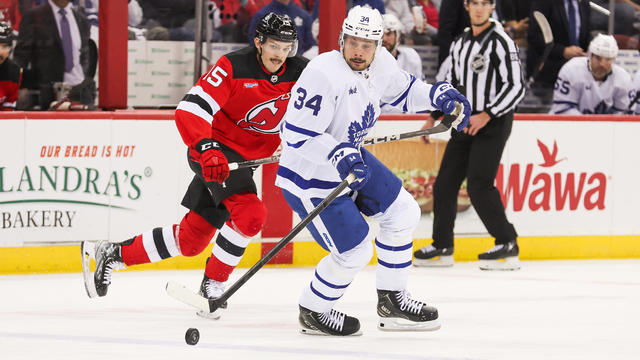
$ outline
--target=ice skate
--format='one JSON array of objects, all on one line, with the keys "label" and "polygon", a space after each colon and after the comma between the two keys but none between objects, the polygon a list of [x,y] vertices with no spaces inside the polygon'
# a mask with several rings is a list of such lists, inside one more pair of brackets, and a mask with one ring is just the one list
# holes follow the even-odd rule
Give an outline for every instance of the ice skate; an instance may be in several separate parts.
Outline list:
[{"label": "ice skate", "polygon": [[438,316],[438,310],[434,307],[428,306],[424,303],[410,298],[410,294],[405,291],[394,291],[378,290],[378,299],[377,312],[380,317],[378,327],[380,330],[391,331],[431,331],[439,329],[441,325]]},{"label": "ice skate", "polygon": [[[126,268],[122,260],[121,253],[121,245],[105,241],[93,242],[85,241],[81,243],[83,275],[88,296],[92,298],[99,296],[106,296],[111,280],[112,271]],[[91,273],[90,264],[91,259],[95,259],[96,263],[95,271]]]},{"label": "ice skate", "polygon": [[360,323],[358,319],[332,309],[329,312],[323,313],[314,312],[301,306],[300,307],[299,322],[301,326],[301,333],[311,335],[355,336],[362,335],[360,328]]},{"label": "ice skate", "polygon": [[518,256],[519,254],[519,249],[516,240],[514,240],[506,244],[499,244],[487,251],[478,255],[480,262],[480,270],[520,270],[520,265]]},{"label": "ice skate", "polygon": [[440,249],[435,248],[433,245],[429,245],[418,250],[414,253],[415,259],[412,265],[419,267],[449,267],[453,266],[454,262],[453,256],[454,248],[452,247]]},{"label": "ice skate", "polygon": [[[220,297],[224,293],[225,287],[225,283],[216,281],[209,278],[205,274],[199,290],[200,295],[209,299],[215,299]],[[202,317],[215,320],[220,318],[221,314],[221,309],[227,309],[227,302],[225,301],[220,307],[213,312],[198,311],[196,314]]]}]

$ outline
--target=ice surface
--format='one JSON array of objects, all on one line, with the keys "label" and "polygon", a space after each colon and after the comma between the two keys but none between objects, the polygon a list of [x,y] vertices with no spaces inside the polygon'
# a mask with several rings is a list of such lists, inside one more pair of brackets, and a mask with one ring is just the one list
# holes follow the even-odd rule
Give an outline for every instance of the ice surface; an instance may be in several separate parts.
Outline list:
[{"label": "ice surface", "polygon": [[[410,276],[409,289],[415,298],[425,300],[439,309],[442,328],[434,332],[384,332],[377,329],[375,278],[375,267],[369,266],[358,275],[336,308],[360,319],[364,334],[359,337],[340,338],[303,335],[298,332],[297,300],[303,286],[308,286],[314,268],[266,268],[261,270],[229,300],[229,307],[218,322],[197,317],[194,310],[165,295],[164,284],[173,279],[197,290],[202,276],[202,271],[131,271],[115,273],[109,293],[105,298],[89,299],[86,295],[80,274],[20,275],[0,276],[0,359],[81,359],[85,360],[162,359],[180,360],[313,359],[640,359],[640,260],[618,260],[614,261],[546,261],[524,262],[521,272],[482,272],[475,263],[456,263],[453,268],[439,269],[413,268]],[[201,336],[197,346],[188,346],[183,338],[188,327],[198,328]],[[247,269],[240,269],[231,277],[232,282]]]}]

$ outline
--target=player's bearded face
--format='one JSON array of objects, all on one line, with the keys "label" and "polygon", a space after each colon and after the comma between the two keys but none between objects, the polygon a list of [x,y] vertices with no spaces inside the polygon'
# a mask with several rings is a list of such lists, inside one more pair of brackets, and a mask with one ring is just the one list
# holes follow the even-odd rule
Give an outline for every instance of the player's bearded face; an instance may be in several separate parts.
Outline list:
[{"label": "player's bearded face", "polygon": [[390,52],[391,52],[396,43],[397,39],[396,33],[397,32],[389,30],[391,31],[386,31],[383,35],[382,41],[383,41],[382,45]]},{"label": "player's bearded face", "polygon": [[492,2],[487,0],[466,0],[466,8],[469,13],[471,24],[474,26],[482,26],[486,24],[489,20],[490,16],[494,9],[494,6]]},{"label": "player's bearded face", "polygon": [[259,53],[263,66],[270,72],[277,72],[286,60],[289,53],[293,49],[293,44],[290,42],[277,41],[267,37],[267,41],[263,44],[256,42],[256,46],[260,49]]},{"label": "player's bearded face", "polygon": [[2,64],[9,56],[9,52],[10,54],[11,47],[9,44],[1,43],[0,44],[0,64]]},{"label": "player's bearded face", "polygon": [[611,68],[615,58],[598,56],[600,55],[591,54],[589,61],[590,61],[590,67],[595,80],[603,80],[606,75],[611,72]]},{"label": "player's bearded face", "polygon": [[357,71],[362,71],[367,69],[373,60],[377,45],[375,40],[366,39],[349,36],[345,36],[344,45],[344,58],[352,70]]}]

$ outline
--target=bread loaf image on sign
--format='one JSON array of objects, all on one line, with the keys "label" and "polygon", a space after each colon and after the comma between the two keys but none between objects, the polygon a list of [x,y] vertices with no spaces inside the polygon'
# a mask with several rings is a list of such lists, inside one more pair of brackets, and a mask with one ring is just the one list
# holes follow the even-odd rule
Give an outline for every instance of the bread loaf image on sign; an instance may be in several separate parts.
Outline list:
[{"label": "bread loaf image on sign", "polygon": [[[439,139],[430,139],[430,143],[426,144],[418,138],[372,145],[365,147],[396,174],[403,182],[403,186],[417,201],[423,213],[431,213],[433,209],[433,188],[447,142]],[[467,210],[471,205],[466,188],[466,178],[458,194],[458,213]]]}]

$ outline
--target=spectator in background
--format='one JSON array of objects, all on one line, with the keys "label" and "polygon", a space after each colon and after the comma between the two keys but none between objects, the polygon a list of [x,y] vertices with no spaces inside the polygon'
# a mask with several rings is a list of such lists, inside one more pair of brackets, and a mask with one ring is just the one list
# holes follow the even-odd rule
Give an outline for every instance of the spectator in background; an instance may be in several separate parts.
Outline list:
[{"label": "spectator in background", "polygon": [[439,16],[439,25],[437,37],[437,44],[439,47],[438,64],[442,64],[447,56],[449,55],[449,49],[451,44],[456,37],[462,33],[465,28],[470,27],[470,22],[468,13],[465,11],[464,0],[442,0]]},{"label": "spectator in background", "polygon": [[505,30],[519,47],[527,47],[527,35],[529,23],[529,16],[531,5],[529,0],[497,0],[495,12],[502,24]]},{"label": "spectator in background", "polygon": [[147,30],[147,40],[153,40],[193,41],[195,37],[195,0],[137,0],[142,9],[145,19],[144,25]]},{"label": "spectator in background", "polygon": [[[640,5],[636,4],[631,0],[616,0],[615,5],[614,34],[618,34],[631,36],[638,32],[634,28],[633,24],[635,20],[635,13],[640,10]],[[603,14],[598,11],[591,11],[590,20],[592,30],[598,30],[604,32],[608,32],[609,16]],[[592,2],[606,9],[609,9],[610,1],[608,0],[589,0]]]},{"label": "spectator in background", "polygon": [[[347,12],[352,8],[356,6],[363,6],[367,5],[372,8],[378,10],[381,14],[385,14],[385,5],[383,0],[346,0],[346,10]],[[315,0],[312,12],[312,19],[318,19],[319,4],[321,0]]]},{"label": "spectator in background", "polygon": [[16,108],[16,104],[18,97],[19,88],[22,77],[22,69],[14,62],[9,57],[11,52],[13,37],[13,30],[8,22],[0,22],[0,111],[13,110]]},{"label": "spectator in background", "polygon": [[613,63],[618,53],[618,47],[614,36],[599,34],[590,42],[587,57],[575,57],[565,63],[560,71],[554,87],[553,102],[551,113],[556,114],[624,114],[628,112],[629,105],[634,92],[630,74],[623,68]]},{"label": "spectator in background", "polygon": [[318,40],[319,32],[319,19],[315,19],[312,24],[312,35],[315,42],[315,45],[311,46],[308,50],[303,53],[302,56],[308,59],[311,59],[315,57],[319,54]]},{"label": "spectator in background", "polygon": [[[298,36],[298,47],[297,54],[300,55],[310,48],[314,43],[311,31],[312,21],[311,15],[306,11],[302,9],[291,0],[273,0],[272,2],[258,11],[251,20],[249,28],[249,35],[254,33],[257,22],[269,12],[273,12],[277,14],[284,14],[289,16],[295,24]],[[251,44],[253,44],[253,40],[251,40]]]},{"label": "spectator in background", "polygon": [[[553,34],[554,45],[542,68],[535,79],[536,83],[543,87],[552,87],[560,69],[571,57],[584,56],[591,37],[590,14],[590,8],[587,1],[569,0],[533,0],[531,11],[539,11],[545,16],[549,23]],[[529,25],[527,40],[528,40],[527,63],[527,73],[530,77],[538,65],[545,47],[542,33],[536,21],[532,21]]]},{"label": "spectator in background", "polygon": [[414,18],[411,9],[409,5],[409,1],[405,0],[385,0],[384,5],[386,14],[392,14],[398,19],[399,19],[402,26],[401,32],[405,35],[411,34],[411,31],[415,29]]},{"label": "spectator in background", "polygon": [[[423,23],[421,27],[416,26],[413,33],[414,39],[417,33],[423,32],[430,38],[429,43],[433,43],[437,35],[439,26],[439,11],[434,2],[429,0],[410,0],[409,2],[415,1],[415,6],[412,8],[414,13],[414,17],[418,18],[417,14],[421,14],[421,17],[423,17]],[[418,30],[422,29],[422,31]]]},{"label": "spectator in background", "polygon": [[12,29],[12,30],[17,32],[18,28],[21,18],[21,13],[18,0],[0,0],[0,21],[6,22]]},{"label": "spectator in background", "polygon": [[93,105],[95,100],[95,83],[92,77],[86,77],[90,70],[89,45],[90,25],[85,16],[79,11],[71,7],[69,0],[49,0],[44,4],[33,8],[24,13],[20,26],[18,39],[14,54],[15,61],[25,70],[25,84],[29,78],[29,88],[40,89],[39,101],[41,110],[47,110],[59,94],[54,93],[54,84],[62,82],[71,87],[68,96],[69,100],[79,102],[85,105]]}]

